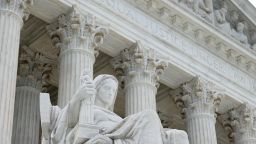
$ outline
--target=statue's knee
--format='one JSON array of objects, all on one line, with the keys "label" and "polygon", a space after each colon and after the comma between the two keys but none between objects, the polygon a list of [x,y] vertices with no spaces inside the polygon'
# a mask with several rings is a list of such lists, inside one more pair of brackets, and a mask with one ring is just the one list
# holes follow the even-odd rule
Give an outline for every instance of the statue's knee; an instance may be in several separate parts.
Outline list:
[{"label": "statue's knee", "polygon": [[181,130],[176,130],[175,135],[177,141],[175,142],[178,144],[189,144],[188,137],[187,133],[185,131]]},{"label": "statue's knee", "polygon": [[188,136],[186,132],[182,130],[176,130],[176,135],[182,139],[188,139]]},{"label": "statue's knee", "polygon": [[163,137],[164,144],[189,144],[188,137],[187,133],[186,132],[182,130],[170,129],[165,129],[165,137]]}]

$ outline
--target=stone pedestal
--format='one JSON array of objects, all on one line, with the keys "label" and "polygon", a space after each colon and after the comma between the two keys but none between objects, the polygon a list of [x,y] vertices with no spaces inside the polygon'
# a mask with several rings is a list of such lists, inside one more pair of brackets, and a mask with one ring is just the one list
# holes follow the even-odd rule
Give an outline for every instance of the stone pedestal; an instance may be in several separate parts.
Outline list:
[{"label": "stone pedestal", "polygon": [[95,61],[95,57],[97,56],[99,46],[102,44],[104,35],[107,33],[107,30],[103,28],[96,25],[94,17],[90,15],[82,16],[77,7],[73,7],[72,12],[66,15],[59,15],[57,22],[52,24],[47,27],[49,35],[51,36],[53,43],[55,47],[60,48],[60,53],[59,62],[60,70],[58,96],[58,106],[63,107],[67,104],[76,91],[80,85],[80,76],[82,71],[87,70],[88,75],[92,78],[93,74],[93,65]]},{"label": "stone pedestal", "polygon": [[[191,81],[183,85],[184,93],[182,100],[184,100],[186,119],[187,130],[190,142],[190,144],[217,144],[216,132],[215,127],[216,120],[215,113],[216,109],[220,102],[220,98],[217,96],[219,96],[214,89],[212,84],[199,78],[196,78]],[[180,100],[176,99],[178,103],[178,101]]]},{"label": "stone pedestal", "polygon": [[0,143],[6,144],[10,144],[11,140],[13,119],[14,105],[15,93],[16,81],[18,61],[18,56],[20,36],[20,30],[23,24],[23,20],[22,19],[24,15],[24,11],[26,8],[27,4],[30,4],[30,1],[16,0],[1,0],[0,3],[0,61],[0,107]]},{"label": "stone pedestal", "polygon": [[137,113],[144,110],[156,110],[156,101],[155,97],[156,95],[159,76],[167,66],[167,63],[156,58],[155,54],[152,50],[148,50],[144,48],[140,42],[136,42],[133,46],[129,48],[122,51],[120,55],[113,60],[112,63],[117,74],[121,72],[121,78],[124,85],[125,95],[125,102],[126,100],[125,107],[126,111],[125,112],[127,116],[133,114]]}]

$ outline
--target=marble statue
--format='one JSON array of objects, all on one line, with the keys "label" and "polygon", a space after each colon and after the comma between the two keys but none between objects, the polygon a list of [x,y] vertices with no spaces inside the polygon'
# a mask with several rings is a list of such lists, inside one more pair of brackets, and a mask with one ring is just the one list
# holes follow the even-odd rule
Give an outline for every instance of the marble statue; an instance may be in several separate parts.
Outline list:
[{"label": "marble statue", "polygon": [[232,29],[231,34],[231,36],[235,38],[240,41],[240,42],[244,44],[248,44],[248,39],[244,31],[245,31],[245,24],[242,22],[238,22],[235,29]]},{"label": "marble statue", "polygon": [[232,10],[234,11],[231,11],[228,17],[227,16],[229,23],[230,21],[231,28],[234,28],[232,29],[236,28],[236,26],[239,20],[239,15],[236,11]]},{"label": "marble statue", "polygon": [[250,31],[249,40],[247,41],[250,41],[251,47],[251,49],[256,50],[256,31],[252,30]]},{"label": "marble statue", "polygon": [[185,6],[190,7],[188,8],[193,8],[194,0],[179,0],[180,1],[177,1]]},{"label": "marble statue", "polygon": [[118,82],[114,76],[110,75],[99,75],[93,81],[89,77],[83,74],[80,87],[74,95],[69,103],[62,109],[57,106],[51,106],[48,95],[44,93],[41,94],[40,99],[40,108],[42,128],[44,140],[45,144],[189,144],[186,132],[172,129],[164,129],[156,112],[152,110],[146,110],[129,116],[124,119],[114,113],[113,110],[118,88]]},{"label": "marble statue", "polygon": [[213,9],[212,4],[212,0],[194,0],[194,4],[193,8],[194,12],[200,15],[204,18],[206,18],[206,19],[211,21],[210,16],[210,15],[212,12],[212,7]]},{"label": "marble statue", "polygon": [[229,23],[228,23],[226,18],[228,10],[227,5],[225,1],[224,1],[222,2],[221,3],[221,7],[217,10],[214,11],[215,21],[215,25],[223,31],[229,35],[231,32],[231,28]]}]

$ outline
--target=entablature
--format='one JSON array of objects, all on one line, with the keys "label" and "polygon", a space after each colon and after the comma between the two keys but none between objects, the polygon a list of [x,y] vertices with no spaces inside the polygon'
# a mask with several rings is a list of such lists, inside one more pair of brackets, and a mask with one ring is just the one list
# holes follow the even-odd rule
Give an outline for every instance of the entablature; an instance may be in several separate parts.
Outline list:
[{"label": "entablature", "polygon": [[[234,2],[229,1],[215,0],[211,3],[212,9],[211,15],[207,17],[202,15],[199,11],[198,14],[194,8],[188,6],[188,0],[126,0],[136,7],[142,10],[146,13],[158,20],[164,24],[199,44],[221,58],[237,67],[255,77],[256,67],[256,51],[254,47],[256,42],[256,34],[255,32],[256,28],[254,24],[240,9],[235,6]],[[238,33],[237,27],[242,27],[243,31]],[[225,13],[224,18],[220,17]]]},{"label": "entablature", "polygon": [[[111,43],[112,39],[111,38],[117,37],[123,41],[135,42],[136,40],[140,40],[148,47],[154,49],[162,55],[170,57],[169,63],[192,75],[202,75],[202,77],[209,79],[228,90],[228,95],[233,97],[237,100],[255,103],[256,80],[252,73],[239,69],[237,65],[230,63],[229,60],[236,62],[233,51],[231,50],[221,49],[218,56],[211,51],[210,46],[198,42],[195,40],[205,41],[201,34],[206,34],[200,30],[196,31],[196,36],[193,32],[194,39],[189,38],[189,37],[174,28],[167,25],[161,21],[157,20],[150,15],[149,15],[123,0],[96,0],[76,1],[67,0],[59,2],[68,7],[74,4],[79,5],[83,13],[92,13],[101,20],[110,24],[110,41],[106,41],[106,46],[103,47],[102,51],[112,56],[116,56],[122,49],[130,46],[122,46]],[[161,77],[161,81],[168,86],[170,86],[172,68],[167,68],[167,72]],[[247,51],[233,42],[234,45],[246,52],[252,57],[256,57],[254,54]],[[211,27],[210,31],[215,33],[229,40],[229,39],[218,33]],[[208,25],[196,19],[193,19],[201,23],[205,27]],[[218,44],[221,48],[228,46],[225,44]],[[226,52],[223,55],[222,51]],[[225,60],[222,59],[225,55]],[[186,22],[193,21],[191,20]]]}]

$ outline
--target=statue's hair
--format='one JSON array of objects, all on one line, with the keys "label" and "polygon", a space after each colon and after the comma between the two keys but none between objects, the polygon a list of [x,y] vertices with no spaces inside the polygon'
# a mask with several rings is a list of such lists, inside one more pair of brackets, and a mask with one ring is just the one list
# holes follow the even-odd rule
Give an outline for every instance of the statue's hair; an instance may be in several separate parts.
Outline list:
[{"label": "statue's hair", "polygon": [[[118,90],[118,81],[114,76],[106,74],[102,74],[102,75],[97,76],[94,80],[96,90],[98,93],[98,91],[105,82],[107,82],[107,80],[113,80],[117,85],[116,84]],[[109,110],[113,111],[116,98],[117,94],[117,89],[114,97],[113,102],[110,107]],[[97,95],[96,93],[96,98],[94,99],[97,99]]]}]

